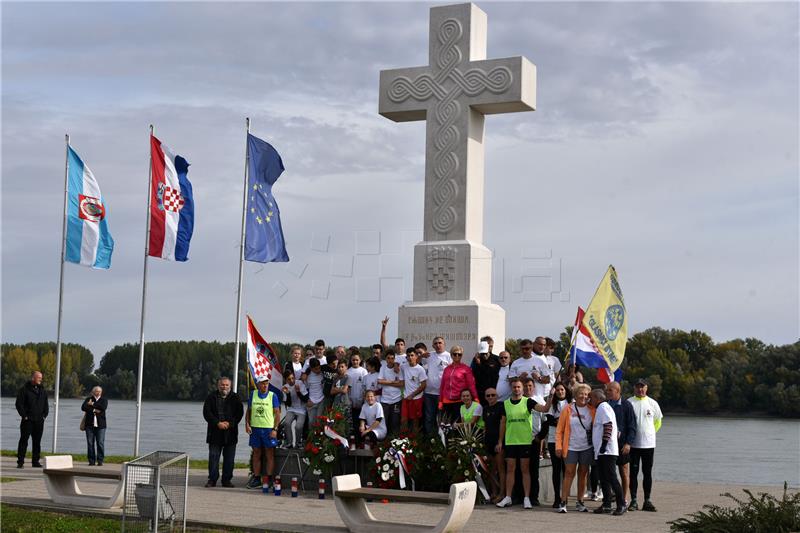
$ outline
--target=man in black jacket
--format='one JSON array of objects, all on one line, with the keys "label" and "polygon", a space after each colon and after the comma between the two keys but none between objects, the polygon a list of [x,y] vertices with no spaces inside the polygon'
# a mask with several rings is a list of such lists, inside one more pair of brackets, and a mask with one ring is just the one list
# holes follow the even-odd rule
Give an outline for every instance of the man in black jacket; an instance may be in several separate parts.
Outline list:
[{"label": "man in black jacket", "polygon": [[205,487],[215,487],[219,476],[219,461],[221,455],[223,459],[222,487],[233,487],[232,481],[236,447],[238,440],[238,424],[243,417],[243,406],[239,395],[231,392],[231,379],[222,376],[217,382],[218,390],[210,394],[204,402],[203,415],[208,424],[206,441],[209,446],[209,476]]},{"label": "man in black jacket", "polygon": [[46,392],[42,384],[43,374],[37,370],[31,373],[31,380],[20,389],[17,395],[15,406],[21,418],[20,431],[20,437],[18,445],[17,468],[23,468],[24,460],[27,450],[28,439],[32,436],[32,466],[38,468],[42,466],[40,462],[41,440],[45,419],[49,413],[49,406]]},{"label": "man in black jacket", "polygon": [[477,391],[481,405],[485,408],[488,404],[484,393],[490,388],[496,388],[499,377],[500,367],[499,357],[491,352],[494,342],[490,336],[483,336],[479,345],[478,353],[473,359],[470,366],[474,376]]},{"label": "man in black jacket", "polygon": [[104,439],[107,426],[106,421],[106,412],[108,405],[107,399],[102,396],[102,388],[96,385],[92,390],[92,395],[85,399],[81,407],[84,414],[84,429],[86,434],[87,446],[87,454],[89,466],[97,465],[102,466],[104,459]]}]

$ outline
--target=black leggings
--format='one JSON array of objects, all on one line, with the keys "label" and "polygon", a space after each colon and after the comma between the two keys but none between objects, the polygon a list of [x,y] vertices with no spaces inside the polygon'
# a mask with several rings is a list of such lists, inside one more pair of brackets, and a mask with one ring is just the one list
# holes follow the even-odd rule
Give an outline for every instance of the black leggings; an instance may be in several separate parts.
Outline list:
[{"label": "black leggings", "polygon": [[603,455],[599,455],[597,461],[596,467],[599,472],[600,483],[603,491],[603,507],[607,508],[611,508],[611,498],[612,490],[616,501],[617,508],[622,508],[624,499],[622,489],[619,481],[617,477],[617,472],[616,463],[618,456]]},{"label": "black leggings", "polygon": [[551,461],[552,469],[552,482],[554,490],[555,500],[559,501],[561,492],[565,466],[563,458],[559,457],[556,452],[555,443],[548,443],[548,449]]},{"label": "black leggings", "polygon": [[630,453],[630,478],[629,487],[632,500],[637,498],[639,466],[640,459],[642,464],[643,481],[644,499],[649,501],[652,487],[652,471],[654,460],[654,448],[631,448]]}]

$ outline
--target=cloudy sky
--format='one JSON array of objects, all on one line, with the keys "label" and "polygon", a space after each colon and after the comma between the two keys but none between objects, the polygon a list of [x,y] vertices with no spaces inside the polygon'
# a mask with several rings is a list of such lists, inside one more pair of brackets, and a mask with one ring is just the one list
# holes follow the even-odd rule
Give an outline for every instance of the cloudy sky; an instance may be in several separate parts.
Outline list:
[{"label": "cloudy sky", "polygon": [[[276,186],[291,263],[245,266],[244,307],[268,339],[357,344],[375,342],[383,315],[394,318],[388,334],[394,336],[398,306],[411,296],[412,247],[422,236],[425,123],[393,123],[377,114],[379,70],[427,64],[429,3],[70,3],[2,4],[2,340],[8,342],[55,340],[66,132],[97,178],[104,194],[116,247],[109,272],[66,264],[63,339],[89,346],[98,360],[112,345],[138,341],[149,151],[147,126],[154,123],[157,137],[189,160],[198,215],[188,263],[149,261],[146,339],[233,340],[246,116],[253,118],[252,131],[278,148],[287,169]],[[798,3],[492,3],[479,4],[489,17],[488,58],[524,55],[538,66],[537,112],[490,116],[486,122],[485,245],[494,250],[493,299],[506,309],[508,336],[557,335],[574,317],[576,306],[586,304],[609,263],[616,265],[625,294],[632,333],[652,326],[704,330],[717,341],[752,336],[774,344],[798,340]]]}]

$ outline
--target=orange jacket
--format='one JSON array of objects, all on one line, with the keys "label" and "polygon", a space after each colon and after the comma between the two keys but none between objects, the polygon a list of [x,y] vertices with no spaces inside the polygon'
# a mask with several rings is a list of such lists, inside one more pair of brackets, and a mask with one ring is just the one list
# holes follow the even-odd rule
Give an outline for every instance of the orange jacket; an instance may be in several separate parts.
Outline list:
[{"label": "orange jacket", "polygon": [[[569,450],[570,431],[570,420],[573,402],[563,408],[561,413],[556,430],[556,438],[555,442],[556,452],[561,458],[566,458]],[[587,403],[586,407],[588,408],[591,414],[591,421],[588,422],[587,429],[590,429],[595,416],[595,408]]]}]

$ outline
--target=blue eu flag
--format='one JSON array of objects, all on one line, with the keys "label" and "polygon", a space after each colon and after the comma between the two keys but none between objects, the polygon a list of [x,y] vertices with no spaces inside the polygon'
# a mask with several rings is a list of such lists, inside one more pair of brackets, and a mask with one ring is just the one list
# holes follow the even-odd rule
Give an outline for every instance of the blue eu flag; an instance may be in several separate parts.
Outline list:
[{"label": "blue eu flag", "polygon": [[248,133],[249,168],[248,187],[248,198],[246,220],[245,260],[264,263],[271,262],[288,262],[289,258],[286,249],[279,213],[279,209],[272,192],[272,187],[284,170],[282,160],[275,148],[268,143]]}]

